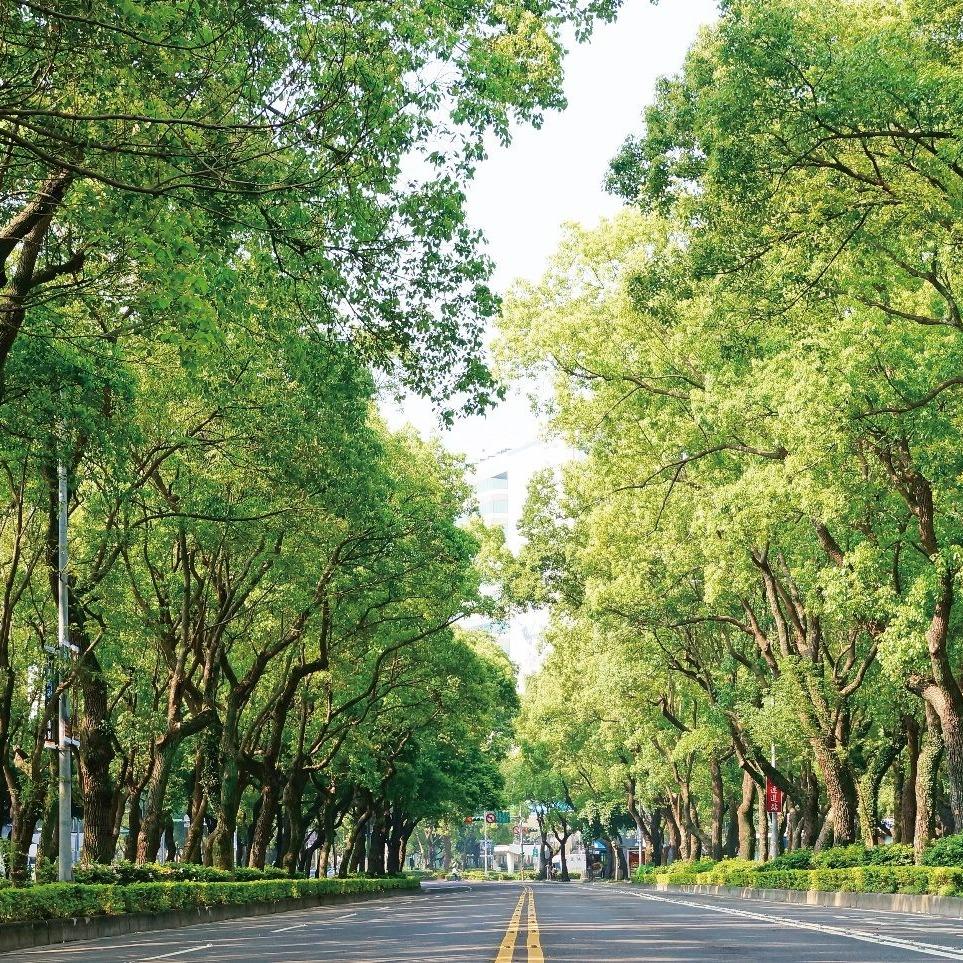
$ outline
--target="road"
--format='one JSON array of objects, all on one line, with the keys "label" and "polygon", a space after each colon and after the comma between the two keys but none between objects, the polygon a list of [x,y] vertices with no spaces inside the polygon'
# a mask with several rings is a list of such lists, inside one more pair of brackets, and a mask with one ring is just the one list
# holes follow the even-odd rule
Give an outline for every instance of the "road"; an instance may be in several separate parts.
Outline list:
[{"label": "road", "polygon": [[659,894],[611,884],[428,884],[421,893],[118,938],[0,954],[0,963],[253,963],[516,963],[617,963],[621,961],[727,963],[860,963],[922,960],[928,957],[963,960],[963,921],[890,913],[877,914],[741,900]]}]

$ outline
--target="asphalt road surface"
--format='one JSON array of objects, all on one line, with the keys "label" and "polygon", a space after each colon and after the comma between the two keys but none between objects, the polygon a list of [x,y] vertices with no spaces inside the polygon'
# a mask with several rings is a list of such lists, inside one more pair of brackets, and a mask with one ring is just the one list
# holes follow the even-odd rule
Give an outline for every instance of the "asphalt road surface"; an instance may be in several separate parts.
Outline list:
[{"label": "asphalt road surface", "polygon": [[439,963],[446,960],[482,963],[584,963],[618,961],[729,963],[816,963],[913,961],[934,958],[963,960],[963,921],[904,914],[838,910],[745,900],[659,894],[611,884],[428,884],[421,893],[117,938],[0,954],[0,963],[230,963]]}]

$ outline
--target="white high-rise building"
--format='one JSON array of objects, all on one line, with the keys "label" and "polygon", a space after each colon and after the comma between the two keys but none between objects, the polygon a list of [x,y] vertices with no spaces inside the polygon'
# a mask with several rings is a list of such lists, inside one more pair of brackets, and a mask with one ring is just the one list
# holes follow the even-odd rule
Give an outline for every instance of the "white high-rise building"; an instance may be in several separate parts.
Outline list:
[{"label": "white high-rise building", "polygon": [[[522,537],[517,529],[527,495],[529,482],[537,471],[547,468],[558,468],[570,455],[560,443],[533,440],[517,447],[503,449],[484,456],[476,464],[472,480],[478,501],[480,513],[486,524],[502,526],[508,547],[516,552],[521,545]],[[518,668],[521,682],[538,669],[542,658],[541,642],[548,614],[540,609],[514,616],[506,626],[488,622],[478,626],[492,633]]]}]

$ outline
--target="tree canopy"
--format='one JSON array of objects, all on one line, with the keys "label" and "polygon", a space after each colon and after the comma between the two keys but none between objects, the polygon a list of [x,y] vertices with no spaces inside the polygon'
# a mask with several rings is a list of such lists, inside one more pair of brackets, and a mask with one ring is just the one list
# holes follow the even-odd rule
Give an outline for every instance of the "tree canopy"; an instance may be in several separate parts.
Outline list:
[{"label": "tree canopy", "polygon": [[550,379],[550,424],[578,455],[563,472],[533,490],[531,535],[513,580],[520,602],[552,601],[554,647],[543,671],[560,689],[552,703],[572,728],[572,780],[586,759],[604,767],[607,779],[579,778],[595,799],[615,798],[659,850],[663,829],[684,855],[753,854],[753,811],[767,778],[785,790],[783,834],[791,847],[897,838],[924,848],[932,834],[963,831],[959,624],[960,328],[957,319],[960,147],[958,14],[945,4],[748,0],[726,4],[718,24],[702,32],[679,75],[662,81],[640,134],[631,136],[611,165],[608,185],[626,201],[625,211],[594,229],[572,227],[542,283],[518,286],[504,308],[502,353],[507,370]]}]

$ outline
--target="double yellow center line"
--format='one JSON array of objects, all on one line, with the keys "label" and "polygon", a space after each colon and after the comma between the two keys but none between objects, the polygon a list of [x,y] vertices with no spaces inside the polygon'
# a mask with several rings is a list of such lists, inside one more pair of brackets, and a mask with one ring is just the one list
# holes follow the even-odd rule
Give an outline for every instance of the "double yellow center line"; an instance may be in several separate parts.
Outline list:
[{"label": "double yellow center line", "polygon": [[527,931],[527,957],[528,963],[544,963],[544,956],[540,944],[539,929],[536,912],[534,893],[530,887],[526,887],[519,898],[496,957],[494,963],[513,963],[515,947],[521,925],[523,909],[527,897],[528,900]]}]

